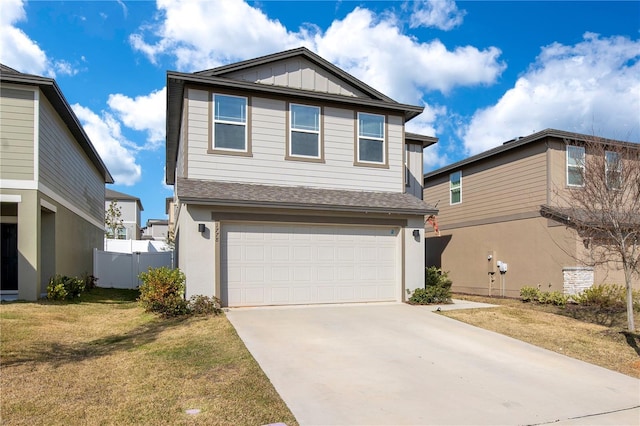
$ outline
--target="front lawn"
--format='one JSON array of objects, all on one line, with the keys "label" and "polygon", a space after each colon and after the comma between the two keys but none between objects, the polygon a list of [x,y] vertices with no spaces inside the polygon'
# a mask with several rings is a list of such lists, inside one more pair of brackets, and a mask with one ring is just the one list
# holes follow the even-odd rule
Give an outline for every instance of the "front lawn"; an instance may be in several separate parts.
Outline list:
[{"label": "front lawn", "polygon": [[[634,377],[640,378],[640,334],[626,332],[626,312],[612,312],[593,309],[582,309],[576,306],[561,307],[531,303],[524,303],[517,299],[495,298],[455,294],[453,298],[496,304],[500,306],[493,308],[487,308],[441,312],[442,314],[476,326],[515,338],[571,357]],[[640,313],[635,312],[636,329],[640,329]]]},{"label": "front lawn", "polygon": [[[144,312],[136,303],[137,291],[98,288],[82,294],[80,302],[65,303],[41,301],[36,303],[3,303],[0,307],[0,387],[2,392],[0,414],[3,425],[134,424],[161,425],[197,424],[218,425],[261,425],[280,422],[296,426],[295,419],[244,345],[225,316],[164,320]],[[186,410],[199,410],[199,414],[188,414]]]}]

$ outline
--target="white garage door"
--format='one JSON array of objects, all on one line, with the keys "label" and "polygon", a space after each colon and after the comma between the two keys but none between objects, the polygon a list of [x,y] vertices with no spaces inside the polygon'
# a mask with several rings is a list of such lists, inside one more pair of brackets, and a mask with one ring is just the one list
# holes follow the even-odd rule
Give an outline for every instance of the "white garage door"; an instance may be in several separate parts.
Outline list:
[{"label": "white garage door", "polygon": [[391,226],[387,227],[321,226],[316,225],[224,224],[222,228],[221,255],[221,294],[223,304],[227,306],[247,306],[382,301],[397,301],[398,278],[399,272],[398,235],[399,229]]}]

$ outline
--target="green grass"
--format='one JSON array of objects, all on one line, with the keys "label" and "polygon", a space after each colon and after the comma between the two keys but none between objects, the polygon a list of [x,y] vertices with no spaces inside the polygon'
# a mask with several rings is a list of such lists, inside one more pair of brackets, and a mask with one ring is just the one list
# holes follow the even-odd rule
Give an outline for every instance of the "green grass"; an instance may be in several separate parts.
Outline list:
[{"label": "green grass", "polygon": [[[34,303],[3,303],[0,307],[0,386],[2,390],[0,413],[3,425],[109,424],[188,425],[196,424],[219,425],[258,425],[281,422],[291,425],[297,424],[293,416],[246,348],[225,316],[162,319],[144,312],[136,303],[137,291],[98,288],[83,294],[79,300],[68,303],[42,301]],[[198,415],[185,414],[188,409],[201,409]]]}]

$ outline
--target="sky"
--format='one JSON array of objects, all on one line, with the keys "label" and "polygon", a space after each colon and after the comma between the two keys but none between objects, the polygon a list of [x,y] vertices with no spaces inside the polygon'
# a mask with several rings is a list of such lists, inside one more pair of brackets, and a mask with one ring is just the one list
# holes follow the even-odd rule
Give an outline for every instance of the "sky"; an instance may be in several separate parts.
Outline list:
[{"label": "sky", "polygon": [[0,62],[22,72],[54,78],[116,181],[106,187],[141,198],[144,209],[141,220],[166,218],[165,200],[174,190],[164,182],[165,148],[166,71],[192,72],[304,46],[396,101],[424,107],[424,113],[409,122],[406,130],[440,138],[438,143],[424,150],[425,173],[504,143],[508,140],[550,128],[636,142],[640,141],[640,1],[536,1],[471,1],[435,0],[409,1],[243,1],[239,0],[77,1],[41,1],[3,0],[0,4]]}]

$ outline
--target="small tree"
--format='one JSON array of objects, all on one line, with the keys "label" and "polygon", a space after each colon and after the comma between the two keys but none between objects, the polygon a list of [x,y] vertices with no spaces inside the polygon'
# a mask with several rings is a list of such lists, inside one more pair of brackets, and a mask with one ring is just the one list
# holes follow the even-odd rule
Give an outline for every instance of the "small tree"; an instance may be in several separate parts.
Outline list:
[{"label": "small tree", "polygon": [[577,235],[589,253],[588,260],[584,258],[577,259],[592,265],[617,264],[622,266],[625,278],[628,331],[635,331],[633,305],[633,282],[640,274],[640,144],[624,143],[594,137],[582,142],[566,140],[567,145],[580,147],[571,149],[576,153],[568,162],[570,178],[574,184],[563,190],[556,190],[560,207],[543,206],[541,214],[563,222],[567,226],[576,230]]},{"label": "small tree", "polygon": [[117,200],[112,200],[110,203],[108,208],[105,213],[105,228],[107,237],[118,238],[118,230],[124,228],[123,224],[121,208],[117,205]]}]

